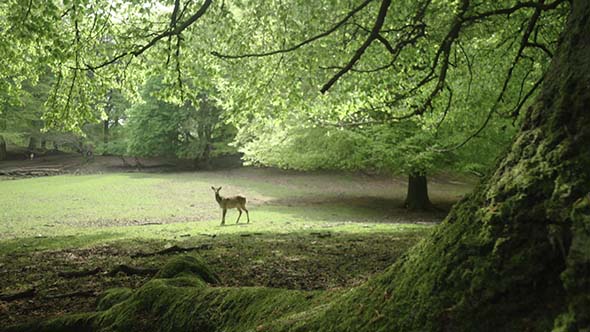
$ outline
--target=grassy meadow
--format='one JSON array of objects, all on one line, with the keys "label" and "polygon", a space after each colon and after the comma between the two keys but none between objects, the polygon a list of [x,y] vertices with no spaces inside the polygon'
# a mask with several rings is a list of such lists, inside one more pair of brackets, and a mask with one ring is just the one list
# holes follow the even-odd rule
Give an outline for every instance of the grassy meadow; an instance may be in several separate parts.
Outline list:
[{"label": "grassy meadow", "polygon": [[[311,174],[259,169],[242,169],[226,171],[189,173],[116,173],[89,175],[69,175],[23,179],[0,182],[0,249],[17,239],[24,246],[46,246],[58,248],[85,243],[89,245],[96,241],[136,238],[161,239],[171,240],[183,235],[212,234],[216,235],[254,232],[283,233],[329,229],[336,232],[380,232],[401,229],[420,229],[426,224],[440,220],[441,214],[408,213],[401,208],[405,187],[404,181],[351,175]],[[238,215],[237,210],[228,210],[226,227],[219,227],[221,213],[211,189],[212,185],[223,186],[222,195],[246,195],[253,222],[247,225],[245,212],[237,227],[234,223]],[[467,190],[466,185],[451,182],[439,183],[435,182],[430,184],[433,202],[440,202],[443,206],[456,199]]]},{"label": "grassy meadow", "polygon": [[[437,179],[430,181],[431,200],[443,209],[433,212],[411,213],[402,208],[406,185],[403,178],[383,178],[353,174],[303,173],[264,169],[241,168],[221,171],[174,173],[110,173],[87,175],[67,175],[0,181],[0,293],[12,293],[35,287],[40,300],[33,306],[26,301],[15,301],[0,307],[0,318],[16,323],[27,317],[45,317],[67,312],[93,310],[94,299],[74,297],[64,302],[55,298],[81,288],[95,295],[111,287],[139,287],[150,276],[109,275],[105,272],[119,264],[153,268],[161,266],[172,255],[152,255],[145,257],[137,254],[156,252],[175,245],[184,248],[199,248],[188,253],[202,256],[221,277],[224,286],[261,286],[300,289],[335,289],[360,283],[392,263],[443,218],[448,207],[470,188],[469,184]],[[236,226],[237,210],[228,210],[226,226],[220,226],[221,211],[216,203],[211,186],[223,186],[221,194],[229,196],[239,194],[246,196],[251,222],[247,225],[245,212]],[[81,271],[100,267],[105,273],[73,279],[59,278],[64,271]]]}]

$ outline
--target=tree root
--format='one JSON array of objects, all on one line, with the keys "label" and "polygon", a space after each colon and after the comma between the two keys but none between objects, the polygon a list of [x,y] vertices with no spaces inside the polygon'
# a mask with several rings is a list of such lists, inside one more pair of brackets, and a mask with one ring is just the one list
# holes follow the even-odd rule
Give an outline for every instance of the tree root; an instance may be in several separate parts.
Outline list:
[{"label": "tree root", "polygon": [[35,288],[31,288],[23,291],[11,294],[0,294],[0,301],[8,302],[26,298],[32,297],[36,294],[36,290]]},{"label": "tree root", "polygon": [[174,253],[183,253],[191,251],[202,250],[207,250],[212,248],[211,244],[203,244],[195,247],[191,247],[183,248],[175,245],[171,247],[155,252],[149,253],[138,253],[131,256],[132,258],[145,257],[150,257],[160,255],[164,255]]},{"label": "tree root", "polygon": [[126,265],[122,264],[124,265],[119,265],[110,271],[109,271],[107,275],[112,276],[113,276],[120,272],[129,275],[152,275],[156,274],[159,270],[160,269],[150,268],[141,268],[133,267]]},{"label": "tree root", "polygon": [[75,278],[88,276],[93,275],[95,275],[101,272],[103,270],[99,267],[96,268],[91,270],[72,271],[58,272],[58,276],[66,278]]},{"label": "tree root", "polygon": [[45,296],[46,299],[56,299],[74,297],[95,297],[97,294],[92,290],[82,290],[84,291],[79,291],[67,293],[50,295]]}]

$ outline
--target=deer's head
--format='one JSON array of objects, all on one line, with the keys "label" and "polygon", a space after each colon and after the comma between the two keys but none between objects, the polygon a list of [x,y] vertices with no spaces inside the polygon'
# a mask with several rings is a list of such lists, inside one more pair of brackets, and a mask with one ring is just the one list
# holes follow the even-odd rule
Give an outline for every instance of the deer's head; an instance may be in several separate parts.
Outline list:
[{"label": "deer's head", "polygon": [[223,188],[221,187],[216,188],[212,186],[211,189],[216,193],[214,194],[219,194],[219,191]]}]

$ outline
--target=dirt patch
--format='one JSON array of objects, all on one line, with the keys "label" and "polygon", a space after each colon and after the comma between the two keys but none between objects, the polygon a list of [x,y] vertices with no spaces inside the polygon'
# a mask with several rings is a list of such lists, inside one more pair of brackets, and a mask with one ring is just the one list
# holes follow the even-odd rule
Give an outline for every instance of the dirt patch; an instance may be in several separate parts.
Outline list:
[{"label": "dirt patch", "polygon": [[37,156],[32,159],[15,159],[0,162],[0,175],[13,179],[25,177],[31,177],[46,176],[64,174],[98,174],[108,172],[161,172],[178,169],[178,166],[168,160],[154,158],[150,159],[138,158],[139,163],[133,158],[123,158],[115,156],[94,156],[91,158],[86,158],[78,154],[60,153],[53,153],[47,155]]}]

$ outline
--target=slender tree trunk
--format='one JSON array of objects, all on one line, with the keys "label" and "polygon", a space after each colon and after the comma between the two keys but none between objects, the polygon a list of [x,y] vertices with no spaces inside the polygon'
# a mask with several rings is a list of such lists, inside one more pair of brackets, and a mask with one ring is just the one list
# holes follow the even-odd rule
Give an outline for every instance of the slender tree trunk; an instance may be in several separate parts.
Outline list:
[{"label": "slender tree trunk", "polygon": [[44,151],[46,149],[46,145],[47,141],[43,138],[41,141],[41,147]]},{"label": "slender tree trunk", "polygon": [[404,205],[407,209],[412,210],[427,210],[432,208],[432,205],[429,199],[428,193],[427,178],[425,174],[415,173],[410,173],[409,176],[407,196]]},{"label": "slender tree trunk", "polygon": [[3,137],[3,136],[0,135],[0,161],[8,159],[7,158],[6,143]]},{"label": "slender tree trunk", "polygon": [[37,138],[33,136],[31,136],[29,140],[28,146],[28,150],[31,151],[35,149],[36,149],[37,145]]},{"label": "slender tree trunk", "polygon": [[103,142],[105,146],[109,143],[109,120],[103,120]]}]

